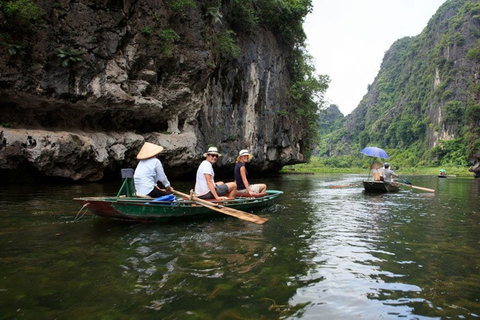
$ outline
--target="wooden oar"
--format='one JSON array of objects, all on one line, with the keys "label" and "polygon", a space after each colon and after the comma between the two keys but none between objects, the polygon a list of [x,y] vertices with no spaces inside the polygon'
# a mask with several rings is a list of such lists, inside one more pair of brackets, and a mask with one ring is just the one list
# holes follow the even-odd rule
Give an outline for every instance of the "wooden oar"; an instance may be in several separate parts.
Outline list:
[{"label": "wooden oar", "polygon": [[194,195],[191,196],[181,192],[174,190],[172,190],[173,193],[186,198],[190,199],[203,206],[215,211],[220,212],[224,214],[236,217],[236,218],[251,222],[258,224],[262,224],[269,220],[267,218],[263,218],[253,214],[247,213],[242,211],[227,207],[223,206],[198,198]]},{"label": "wooden oar", "polygon": [[329,189],[341,188],[353,186],[357,184],[358,183],[351,183],[353,184],[342,185],[330,186]]},{"label": "wooden oar", "polygon": [[410,182],[406,179],[403,177],[399,175],[397,176],[401,179],[402,179],[405,184],[411,185],[411,182]]},{"label": "wooden oar", "polygon": [[430,192],[436,192],[434,191],[436,190],[422,187],[420,187],[409,184],[400,183],[395,181],[396,184],[397,182],[397,184],[412,188],[425,191]]}]

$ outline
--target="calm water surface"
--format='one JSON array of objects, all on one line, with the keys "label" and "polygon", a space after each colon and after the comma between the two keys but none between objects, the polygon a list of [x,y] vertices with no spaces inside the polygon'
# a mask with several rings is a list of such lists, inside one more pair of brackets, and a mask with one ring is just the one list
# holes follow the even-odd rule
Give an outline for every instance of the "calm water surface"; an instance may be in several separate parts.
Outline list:
[{"label": "calm water surface", "polygon": [[[269,210],[258,214],[271,219],[262,226],[223,216],[164,224],[143,224],[108,220],[88,214],[74,222],[80,206],[70,199],[81,196],[116,194],[119,184],[0,186],[0,319],[329,319],[406,319],[480,319],[480,180],[463,178],[407,177],[414,185],[436,189],[436,194],[407,189],[395,194],[368,195],[361,188],[362,175],[332,175],[287,175],[267,180],[269,188],[286,191],[279,203]],[[179,190],[187,191],[192,187],[182,182],[172,184]]]}]

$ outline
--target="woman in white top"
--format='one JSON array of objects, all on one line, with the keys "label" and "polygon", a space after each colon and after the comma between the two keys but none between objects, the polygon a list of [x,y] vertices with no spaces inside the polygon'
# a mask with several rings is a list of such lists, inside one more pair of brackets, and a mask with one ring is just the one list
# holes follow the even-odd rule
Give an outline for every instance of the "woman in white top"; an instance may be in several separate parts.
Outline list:
[{"label": "woman in white top", "polygon": [[[145,142],[137,156],[140,161],[137,166],[134,175],[134,182],[137,196],[149,196],[155,198],[172,193],[173,188],[172,188],[161,163],[157,157],[164,149],[163,147],[149,142]],[[160,189],[156,182],[161,182],[166,189]]]}]

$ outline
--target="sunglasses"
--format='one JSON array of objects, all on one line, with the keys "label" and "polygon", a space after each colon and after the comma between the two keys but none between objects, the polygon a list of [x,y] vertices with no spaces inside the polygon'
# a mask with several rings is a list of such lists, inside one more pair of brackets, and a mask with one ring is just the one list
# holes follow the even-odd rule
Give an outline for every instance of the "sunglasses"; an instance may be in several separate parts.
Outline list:
[{"label": "sunglasses", "polygon": [[214,154],[207,154],[210,156],[216,158],[218,158],[218,155]]}]

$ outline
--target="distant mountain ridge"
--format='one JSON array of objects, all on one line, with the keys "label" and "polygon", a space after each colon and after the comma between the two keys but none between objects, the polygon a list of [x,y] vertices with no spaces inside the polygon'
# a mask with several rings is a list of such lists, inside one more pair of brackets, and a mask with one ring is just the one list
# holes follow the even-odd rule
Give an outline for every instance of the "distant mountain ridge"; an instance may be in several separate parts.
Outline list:
[{"label": "distant mountain ridge", "polygon": [[475,163],[480,157],[480,4],[473,0],[451,0],[445,2],[431,19],[421,34],[415,37],[407,37],[397,40],[385,54],[379,73],[356,109],[343,119],[342,127],[321,137],[326,140],[326,147],[321,150],[321,154],[331,156],[355,154],[365,146],[374,145],[391,150],[404,165],[442,165],[446,164],[467,165],[469,160]]}]

